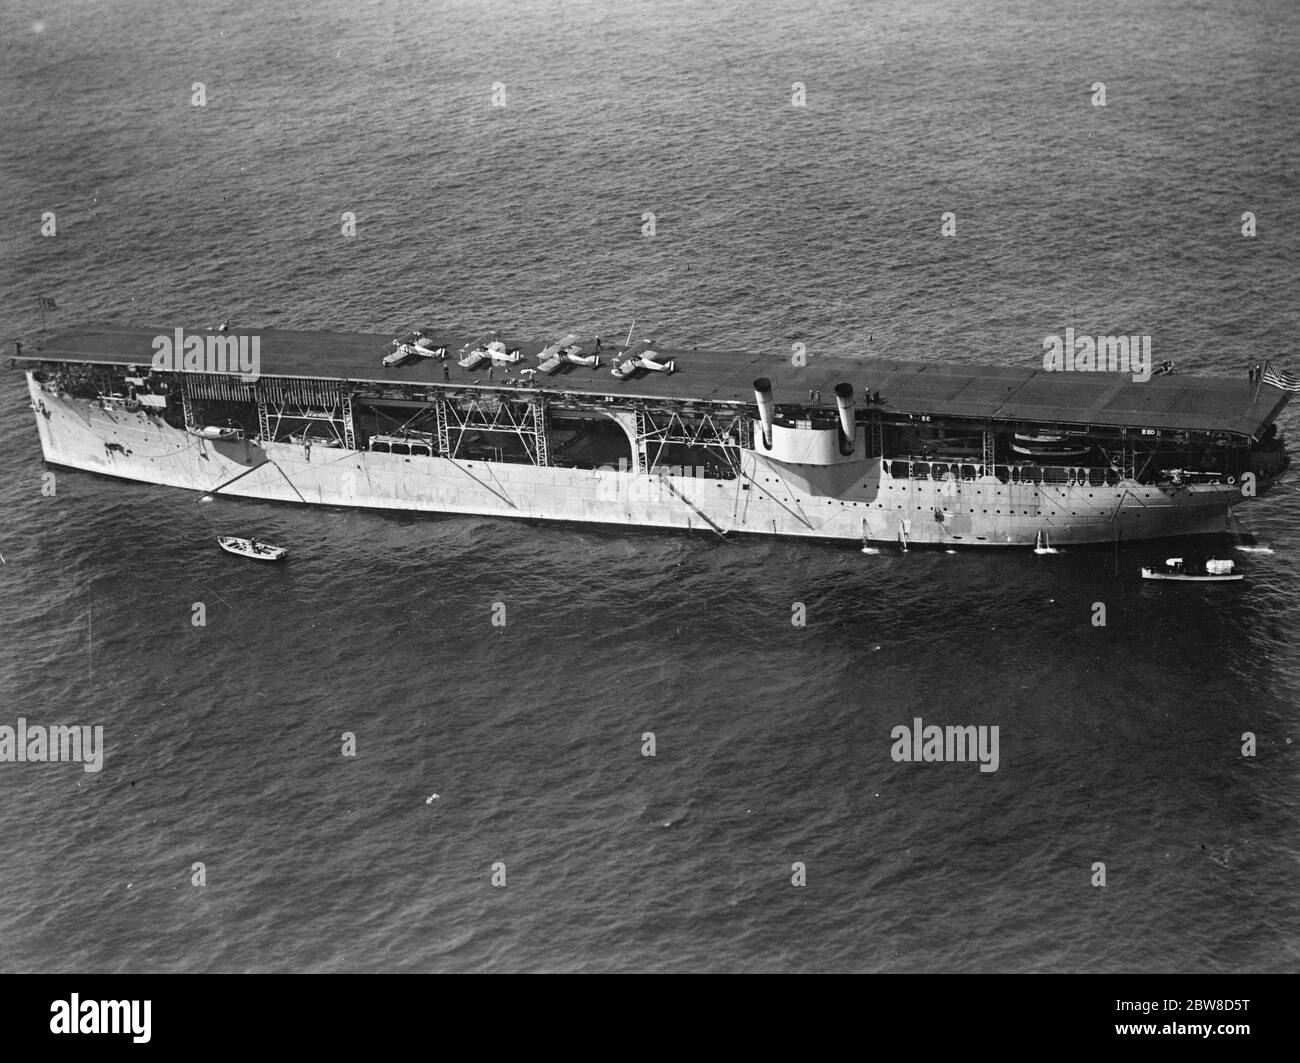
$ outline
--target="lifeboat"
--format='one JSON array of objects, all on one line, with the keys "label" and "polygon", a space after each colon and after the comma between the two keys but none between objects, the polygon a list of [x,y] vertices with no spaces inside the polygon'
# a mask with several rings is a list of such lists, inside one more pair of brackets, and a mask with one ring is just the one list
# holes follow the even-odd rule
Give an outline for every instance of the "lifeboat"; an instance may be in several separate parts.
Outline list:
[{"label": "lifeboat", "polygon": [[227,552],[252,559],[263,561],[278,561],[283,559],[287,552],[284,548],[257,541],[256,539],[231,536],[219,536],[217,540],[220,547]]},{"label": "lifeboat", "polygon": [[1055,460],[1082,457],[1089,453],[1091,447],[1083,436],[1067,433],[1015,433],[1011,449],[1014,453],[1037,459]]}]

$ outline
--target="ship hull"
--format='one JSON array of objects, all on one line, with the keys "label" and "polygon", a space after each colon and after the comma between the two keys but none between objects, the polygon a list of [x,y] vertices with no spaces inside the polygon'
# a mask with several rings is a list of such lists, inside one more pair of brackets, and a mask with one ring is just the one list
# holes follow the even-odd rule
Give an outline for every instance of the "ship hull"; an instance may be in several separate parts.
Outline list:
[{"label": "ship hull", "polygon": [[689,475],[690,470],[639,472],[607,468],[581,469],[374,452],[249,439],[221,440],[196,437],[143,410],[105,409],[93,401],[47,390],[28,372],[28,385],[45,460],[51,464],[157,485],[246,498],[371,509],[413,511],[847,541],[901,542],[953,546],[1034,546],[1042,532],[1053,546],[1225,532],[1229,508],[1242,497],[1233,485],[1202,485],[1174,490],[1128,481],[1112,486],[1003,483],[993,477],[943,482],[892,478],[880,458],[868,458],[834,470],[833,478],[823,478],[819,470],[787,466],[751,451],[742,451],[740,474],[728,480]]}]

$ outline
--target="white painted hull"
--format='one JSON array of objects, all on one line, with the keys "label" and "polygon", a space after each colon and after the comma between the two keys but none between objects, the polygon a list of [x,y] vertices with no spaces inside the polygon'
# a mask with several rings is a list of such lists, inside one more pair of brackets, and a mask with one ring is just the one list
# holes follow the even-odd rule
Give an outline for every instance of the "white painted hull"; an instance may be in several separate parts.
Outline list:
[{"label": "white painted hull", "polygon": [[1167,491],[1130,482],[1112,486],[1004,484],[990,477],[975,481],[893,480],[875,457],[828,468],[782,465],[749,450],[743,453],[741,477],[724,480],[685,475],[560,468],[313,447],[287,442],[265,445],[255,440],[220,441],[195,437],[144,411],[102,410],[91,402],[45,392],[28,374],[31,401],[45,409],[35,415],[45,459],[53,464],[154,484],[239,497],[340,506],[519,518],[842,540],[924,544],[1032,547],[1043,531],[1053,546],[1226,531],[1228,506],[1241,499],[1236,488],[1224,485]]}]

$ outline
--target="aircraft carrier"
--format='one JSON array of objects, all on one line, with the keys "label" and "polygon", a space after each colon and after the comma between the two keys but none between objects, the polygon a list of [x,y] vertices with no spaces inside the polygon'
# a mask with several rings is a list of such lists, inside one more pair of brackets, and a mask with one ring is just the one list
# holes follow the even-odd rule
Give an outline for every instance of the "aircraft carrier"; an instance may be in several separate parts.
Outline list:
[{"label": "aircraft carrier", "polygon": [[49,464],[203,493],[312,504],[864,542],[1018,547],[1123,541],[1227,531],[1233,505],[1263,495],[1289,463],[1275,423],[1291,394],[1246,370],[1233,379],[1173,373],[1137,383],[1122,373],[890,360],[855,355],[797,357],[603,343],[599,339],[511,340],[496,335],[452,336],[421,328],[403,336],[299,331],[150,329],[89,325],[16,346],[12,363],[25,372],[44,457]]}]

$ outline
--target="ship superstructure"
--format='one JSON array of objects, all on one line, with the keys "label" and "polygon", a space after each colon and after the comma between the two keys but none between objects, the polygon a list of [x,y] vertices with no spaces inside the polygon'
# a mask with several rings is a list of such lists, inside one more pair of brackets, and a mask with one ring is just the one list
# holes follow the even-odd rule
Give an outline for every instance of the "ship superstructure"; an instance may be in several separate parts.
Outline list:
[{"label": "ship superstructure", "polygon": [[991,546],[1105,542],[1225,531],[1232,505],[1265,493],[1289,462],[1275,423],[1290,394],[1246,372],[1233,379],[1172,373],[1136,383],[1125,374],[823,356],[805,362],[743,352],[675,350],[644,344],[617,351],[570,335],[556,342],[457,337],[424,328],[405,337],[273,330],[205,333],[92,326],[68,330],[14,356],[26,374],[45,459],[53,464],[201,492],[306,503],[844,540]]}]

